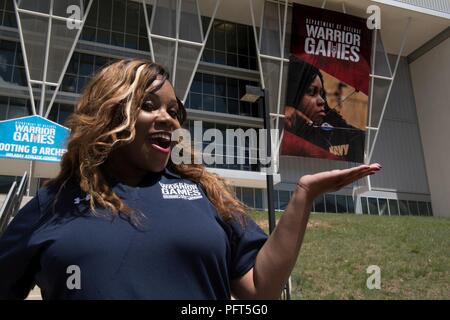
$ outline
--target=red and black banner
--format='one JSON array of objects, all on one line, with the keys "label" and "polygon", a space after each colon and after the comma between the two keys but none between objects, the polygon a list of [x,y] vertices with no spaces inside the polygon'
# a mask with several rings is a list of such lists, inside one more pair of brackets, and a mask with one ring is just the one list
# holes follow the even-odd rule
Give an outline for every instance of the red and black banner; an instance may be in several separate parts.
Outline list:
[{"label": "red and black banner", "polygon": [[365,19],[329,10],[294,4],[292,15],[291,48],[288,77],[284,127],[285,131],[282,147],[282,155],[315,157],[356,162],[363,162],[369,86],[372,33],[367,27]]}]

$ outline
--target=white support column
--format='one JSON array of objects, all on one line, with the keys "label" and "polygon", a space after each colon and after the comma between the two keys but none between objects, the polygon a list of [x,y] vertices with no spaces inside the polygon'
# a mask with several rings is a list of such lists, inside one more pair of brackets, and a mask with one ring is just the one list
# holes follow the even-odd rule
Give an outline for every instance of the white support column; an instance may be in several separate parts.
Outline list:
[{"label": "white support column", "polygon": [[46,89],[47,73],[48,65],[48,61],[50,45],[51,36],[52,28],[52,22],[53,8],[54,0],[50,0],[50,14],[48,18],[48,28],[46,42],[45,54],[44,58],[43,77],[43,81],[41,89],[41,96],[39,108],[39,115],[43,116],[44,114],[45,93]]},{"label": "white support column", "polygon": [[[287,18],[288,4],[288,0],[285,0],[283,27],[282,35],[281,36],[280,55],[281,59],[280,63],[279,84],[278,90],[277,109],[277,114],[280,114],[281,105],[282,81],[283,77],[284,61],[284,52],[285,38],[286,32]],[[276,129],[279,129],[279,117],[277,117],[276,120]],[[273,146],[273,142],[272,140],[272,144]]]},{"label": "white support column", "polygon": [[[260,52],[261,36],[262,32],[262,16],[261,19],[261,24],[259,40],[258,38],[256,28],[256,27],[253,4],[253,0],[249,0],[251,14],[252,24],[254,35],[256,51],[257,51],[257,55],[258,67],[260,71],[259,73],[260,77],[261,88],[265,90],[265,84],[263,75],[262,70],[262,65],[261,58],[262,56]],[[263,17],[264,11],[264,5],[263,7],[263,11],[262,15]]]},{"label": "white support column", "polygon": [[183,0],[177,0],[176,15],[176,22],[175,26],[176,30],[175,35],[175,44],[174,59],[172,75],[172,84],[175,88],[176,78],[176,72],[178,56],[179,35],[180,28],[181,10],[181,1]]}]

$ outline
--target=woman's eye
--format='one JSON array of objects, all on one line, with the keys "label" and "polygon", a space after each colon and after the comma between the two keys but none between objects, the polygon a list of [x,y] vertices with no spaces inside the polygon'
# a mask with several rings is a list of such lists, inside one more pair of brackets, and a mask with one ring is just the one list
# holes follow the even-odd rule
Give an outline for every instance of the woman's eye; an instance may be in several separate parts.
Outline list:
[{"label": "woman's eye", "polygon": [[150,111],[154,109],[155,107],[154,103],[151,101],[148,101],[144,102],[142,109],[143,108],[144,110],[148,110]]},{"label": "woman's eye", "polygon": [[313,87],[310,87],[309,89],[308,87],[307,94],[313,96],[315,93],[315,89]]},{"label": "woman's eye", "polygon": [[178,116],[178,112],[175,110],[169,110],[169,115],[173,118],[177,118]]}]

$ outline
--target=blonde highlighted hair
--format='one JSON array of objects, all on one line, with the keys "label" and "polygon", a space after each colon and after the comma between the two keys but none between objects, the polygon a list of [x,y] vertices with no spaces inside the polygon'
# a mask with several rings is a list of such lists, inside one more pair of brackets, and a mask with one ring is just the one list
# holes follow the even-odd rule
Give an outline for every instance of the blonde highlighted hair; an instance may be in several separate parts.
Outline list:
[{"label": "blonde highlighted hair", "polygon": [[[149,94],[159,89],[169,76],[162,66],[143,59],[129,59],[116,62],[106,67],[94,76],[85,88],[75,108],[74,112],[69,118],[66,124],[71,131],[68,142],[67,151],[63,156],[61,163],[61,169],[57,177],[49,181],[48,185],[58,189],[55,202],[67,183],[75,183],[90,196],[90,207],[95,214],[95,207],[107,208],[114,215],[123,214],[127,216],[134,222],[138,221],[136,213],[124,203],[120,197],[113,192],[108,182],[108,174],[104,165],[110,154],[114,150],[130,143],[134,140],[137,116],[144,101]],[[208,172],[203,165],[193,164],[175,164],[169,159],[168,168],[182,177],[199,184],[222,218],[227,219],[234,217],[241,217],[247,211],[247,207],[236,198],[224,179],[215,174]],[[181,126],[186,119],[186,110],[178,98],[180,112],[178,119]]]}]

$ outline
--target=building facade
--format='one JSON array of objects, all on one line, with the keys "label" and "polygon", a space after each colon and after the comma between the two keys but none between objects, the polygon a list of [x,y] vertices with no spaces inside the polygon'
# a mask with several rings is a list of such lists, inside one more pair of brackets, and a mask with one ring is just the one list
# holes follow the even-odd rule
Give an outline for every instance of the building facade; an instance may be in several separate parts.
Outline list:
[{"label": "building facade", "polygon": [[[435,25],[431,34],[421,35],[419,39],[412,35],[414,41],[400,57],[381,126],[377,144],[371,161],[383,163],[383,170],[368,182],[363,181],[332,194],[325,194],[314,201],[314,212],[360,213],[382,215],[449,215],[446,195],[450,190],[448,165],[441,169],[442,182],[435,168],[440,161],[428,155],[435,155],[442,160],[449,152],[441,147],[450,141],[447,132],[436,140],[430,131],[436,118],[435,113],[450,116],[448,99],[436,101],[430,110],[433,114],[417,107],[434,98],[426,95],[434,89],[429,87],[430,82],[443,81],[442,95],[448,94],[450,67],[447,60],[450,53],[448,36],[449,14],[448,1],[442,0],[441,6],[426,7],[423,1],[347,1],[344,9],[339,1],[296,1],[313,6],[321,6],[363,16],[362,8],[370,4],[378,4],[388,19],[400,10],[405,17],[411,14],[430,19]],[[192,66],[196,71],[187,89],[182,94],[190,117],[186,127],[192,130],[195,120],[202,120],[203,130],[214,128],[225,133],[226,129],[247,128],[263,128],[263,112],[258,106],[241,100],[247,85],[261,86],[260,51],[253,32],[262,30],[261,25],[253,25],[250,6],[239,1],[223,1],[212,15],[211,5],[199,3],[201,10],[201,26],[204,35],[209,34],[203,46],[199,63]],[[170,65],[174,60],[162,60],[165,38],[156,36],[149,43],[149,21],[155,22],[153,1],[115,0],[93,0],[80,35],[75,45],[48,118],[61,124],[67,119],[85,85],[96,71],[118,59],[140,57]],[[0,5],[0,121],[29,115],[33,113],[27,80],[26,65],[22,49],[19,28],[13,0],[1,0]],[[243,164],[214,164],[211,169],[231,180],[237,196],[251,208],[266,209],[265,177],[260,174],[261,166],[250,162],[250,146],[245,146]],[[281,211],[285,208],[300,175],[338,168],[345,168],[355,165],[354,163],[307,158],[281,157],[279,161],[279,180],[275,187],[275,208]],[[2,163],[0,182],[0,193],[6,193],[10,184],[21,174],[14,169],[21,159]],[[388,37],[384,43],[388,64],[393,66],[397,63],[396,48],[389,48],[390,44],[398,42],[402,34],[397,30],[394,36]],[[43,173],[31,181],[30,196],[34,193],[44,180],[52,175]],[[280,8],[280,4],[272,1],[253,1],[256,16],[268,2]],[[382,105],[387,95],[373,95],[373,104]],[[446,38],[428,49],[421,49],[425,43],[436,42],[436,35]],[[368,187],[366,192],[355,195],[355,187]],[[38,87],[32,87],[35,99],[41,95]],[[432,60],[447,57],[441,66]],[[444,77],[435,77],[439,70],[443,71]],[[51,101],[49,89],[44,101]],[[183,58],[181,42],[178,56]],[[175,69],[177,80],[183,76]],[[421,77],[427,71],[431,79]],[[86,8],[89,1],[82,1]],[[432,13],[423,13],[424,8]]]}]

